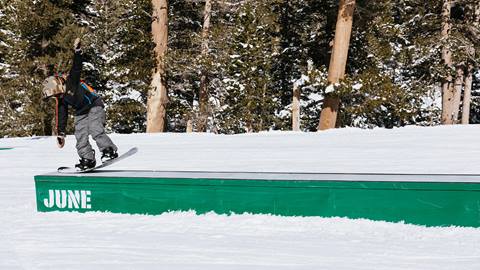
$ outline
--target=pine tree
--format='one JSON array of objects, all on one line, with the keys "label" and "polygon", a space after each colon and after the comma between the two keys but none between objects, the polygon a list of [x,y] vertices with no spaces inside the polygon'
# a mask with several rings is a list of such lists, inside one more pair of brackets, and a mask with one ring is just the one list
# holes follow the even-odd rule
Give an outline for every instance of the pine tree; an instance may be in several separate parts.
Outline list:
[{"label": "pine tree", "polygon": [[[168,53],[165,57],[165,77],[169,91],[169,101],[165,126],[166,130],[180,132],[190,129],[224,133],[254,132],[265,130],[290,130],[293,109],[296,114],[296,129],[316,131],[321,108],[329,91],[327,78],[338,7],[338,0],[268,0],[264,1],[240,0],[212,1],[210,34],[206,51],[204,28],[206,0],[169,0]],[[0,97],[2,118],[0,136],[52,135],[53,103],[41,102],[40,85],[45,76],[68,69],[71,61],[71,43],[76,36],[83,37],[85,62],[83,78],[96,89],[105,100],[107,112],[107,125],[110,130],[123,133],[142,132],[146,129],[146,104],[155,62],[152,38],[152,1],[113,0],[95,1],[80,0],[50,1],[35,1],[16,0],[0,3]],[[476,0],[455,1],[452,6],[450,20],[450,38],[440,43],[442,0],[357,0],[345,76],[336,87],[335,94],[342,101],[339,105],[337,126],[374,127],[393,127],[411,124],[433,125],[440,122],[440,80],[449,75],[457,82],[456,109],[452,109],[454,118],[463,110],[462,121],[466,121],[470,113],[470,123],[478,122],[479,75],[478,71],[480,30],[474,25]],[[452,67],[443,65],[441,55],[442,47],[451,49]],[[472,80],[472,104],[468,105],[468,80],[456,75],[462,72]]]},{"label": "pine tree", "polygon": [[[274,88],[279,90],[282,109],[278,114],[278,128],[283,129],[289,129],[293,90],[294,85],[299,88],[297,92],[300,96],[302,107],[300,111],[301,125],[307,130],[314,130],[318,121],[320,101],[318,97],[321,91],[318,87],[323,79],[322,70],[328,67],[330,46],[329,44],[333,37],[335,16],[337,1],[320,1],[303,0],[299,1],[279,1],[276,5],[275,13],[278,14],[277,24],[278,29],[277,36],[278,44],[274,56],[274,61],[272,71],[274,78]],[[304,79],[314,74],[321,76],[309,81]],[[315,71],[308,71],[309,67]]]},{"label": "pine tree", "polygon": [[6,15],[4,14],[5,6],[4,2],[0,2],[0,73],[0,79],[3,79],[4,75],[6,71],[5,57],[7,53],[8,49],[7,39],[7,27],[6,23],[7,21],[5,18]]},{"label": "pine tree", "polygon": [[99,92],[105,100],[107,111],[107,125],[112,131],[120,133],[144,132],[146,128],[146,99],[151,80],[151,71],[154,65],[153,48],[153,43],[151,39],[151,1],[146,0],[136,1],[124,0],[120,1],[94,1],[87,8],[91,11],[85,19],[88,23],[88,32],[84,38],[89,47],[85,48],[88,59],[86,78]]},{"label": "pine tree", "polygon": [[[202,2],[198,1],[175,0],[169,2],[170,10],[169,52],[167,56],[167,77],[169,92],[168,130],[177,132],[192,131],[197,129],[196,125],[199,114],[199,96],[201,77],[201,71],[209,73],[209,71],[206,67],[207,60],[200,56],[201,54],[201,35],[203,20],[203,15],[204,6]],[[215,20],[215,14],[212,14],[212,20]]]},{"label": "pine tree", "polygon": [[[430,70],[436,63],[438,48],[434,47],[437,36],[436,28],[425,27],[429,22],[424,18],[431,18],[430,13],[435,6],[431,3],[421,3],[407,2],[395,3],[391,1],[359,1],[353,32],[353,36],[347,71],[347,79],[340,90],[342,102],[339,118],[340,126],[375,127],[393,127],[416,123],[430,123],[437,118],[438,108],[424,105],[431,95],[435,95],[436,85],[435,75]],[[417,20],[424,20],[423,25]]]},{"label": "pine tree", "polygon": [[231,20],[232,26],[229,30],[230,35],[223,37],[223,44],[231,45],[225,49],[220,69],[226,71],[222,78],[224,90],[217,96],[220,104],[219,110],[215,112],[216,127],[220,133],[256,132],[275,128],[275,113],[278,109],[278,97],[272,87],[272,78],[271,73],[273,49],[273,21],[276,17],[272,16],[271,7],[267,1],[261,3],[246,1]]},{"label": "pine tree", "polygon": [[10,107],[14,112],[15,129],[8,133],[13,136],[38,135],[49,135],[55,132],[53,120],[53,103],[42,102],[41,91],[41,83],[45,77],[66,67],[71,56],[73,40],[78,35],[80,27],[78,18],[84,11],[78,5],[84,1],[65,1],[53,3],[49,1],[36,1],[32,3],[25,1],[16,0],[10,2],[5,12],[6,18],[11,36],[15,37],[10,40],[9,49],[5,60],[9,67],[9,76],[5,87],[11,94],[9,101]]},{"label": "pine tree", "polygon": [[477,70],[473,73],[472,88],[472,97],[471,102],[469,122],[472,124],[476,124],[480,123],[480,73],[477,68]]},{"label": "pine tree", "polygon": [[12,94],[8,92],[7,88],[5,87],[8,81],[7,79],[9,74],[9,66],[6,61],[7,56],[9,48],[9,44],[12,37],[12,33],[8,29],[8,22],[6,15],[7,6],[5,2],[0,2],[0,86],[0,115],[2,115],[2,121],[0,121],[0,138],[6,136],[13,136],[12,131],[13,127],[12,123],[14,118],[16,114],[15,110],[15,106],[12,102]]}]

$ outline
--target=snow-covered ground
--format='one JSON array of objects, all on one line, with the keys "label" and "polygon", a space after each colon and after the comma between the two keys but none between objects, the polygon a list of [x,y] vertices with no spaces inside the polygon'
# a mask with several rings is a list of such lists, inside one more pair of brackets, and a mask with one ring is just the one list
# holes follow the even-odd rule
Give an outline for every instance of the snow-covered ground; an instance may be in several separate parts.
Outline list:
[{"label": "snow-covered ground", "polygon": [[[228,216],[212,214],[198,216],[193,213],[170,213],[158,216],[128,215],[101,213],[36,213],[33,175],[55,171],[58,166],[75,164],[76,158],[73,136],[69,136],[65,150],[57,150],[54,138],[22,138],[0,139],[0,147],[15,147],[11,150],[0,150],[0,269],[260,269],[480,269],[480,228],[431,228],[402,224],[333,218],[280,217],[264,215],[238,215]],[[347,129],[316,133],[269,133],[229,136],[201,134],[112,135],[121,150],[137,145],[140,151],[135,157],[118,163],[111,169],[180,170],[325,172],[458,173],[480,173],[480,125],[430,128],[410,127],[392,130],[367,130]]]}]

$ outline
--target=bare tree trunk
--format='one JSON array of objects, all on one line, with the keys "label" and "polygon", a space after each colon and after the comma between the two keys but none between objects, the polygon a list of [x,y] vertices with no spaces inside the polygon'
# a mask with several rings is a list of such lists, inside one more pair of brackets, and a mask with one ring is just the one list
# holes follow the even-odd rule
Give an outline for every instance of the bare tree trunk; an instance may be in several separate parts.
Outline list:
[{"label": "bare tree trunk", "polygon": [[470,108],[471,98],[471,94],[473,79],[473,66],[472,64],[468,64],[467,71],[467,73],[465,77],[465,84],[463,100],[462,111],[462,116],[461,123],[464,124],[469,124]]},{"label": "bare tree trunk", "polygon": [[458,124],[460,107],[462,90],[463,89],[464,77],[464,64],[461,64],[456,67],[456,74],[454,86],[454,92],[452,110],[453,108],[452,114],[452,118],[453,124]]},{"label": "bare tree trunk", "polygon": [[442,11],[442,26],[441,39],[444,43],[442,50],[442,58],[443,62],[447,68],[448,72],[444,78],[442,82],[442,109],[441,124],[454,124],[453,114],[454,110],[453,106],[454,100],[454,89],[452,83],[453,78],[450,72],[452,65],[452,55],[448,41],[450,35],[451,25],[450,19],[451,13],[451,0],[444,0]]},{"label": "bare tree trunk", "polygon": [[300,131],[300,88],[298,84],[294,82],[293,88],[293,92],[292,111],[292,130],[295,131]]},{"label": "bare tree trunk", "polygon": [[[353,16],[355,5],[355,0],[340,0],[333,49],[330,61],[328,75],[328,80],[329,84],[334,84],[339,83],[340,80],[344,78],[348,54],[353,21]],[[335,127],[340,100],[338,97],[331,95],[327,95],[324,100],[323,106],[319,123],[318,130],[325,130]]]},{"label": "bare tree trunk", "polygon": [[168,34],[168,5],[167,0],[152,0],[153,12],[152,31],[153,39],[156,45],[155,49],[156,63],[152,78],[151,88],[148,95],[147,108],[147,133],[161,132],[165,132],[166,120],[166,113],[168,101],[165,64],[165,55],[167,50]]},{"label": "bare tree trunk", "polygon": [[[200,112],[198,124],[197,128],[199,132],[204,132],[206,131],[208,115],[208,80],[207,71],[205,67],[202,71],[200,86],[199,97],[199,106]],[[209,48],[209,39],[210,25],[211,11],[212,5],[211,0],[206,0],[205,5],[204,14],[204,18],[202,34],[202,54],[204,60],[208,54]]]},{"label": "bare tree trunk", "polygon": [[[44,136],[45,135],[57,136],[58,134],[57,126],[58,114],[58,98],[55,98],[56,103],[55,106],[53,117],[49,113],[43,114],[42,120]],[[48,69],[46,65],[47,64],[42,64],[40,68],[39,68],[43,73],[45,79],[48,75]],[[45,107],[49,105],[50,104],[46,102],[42,102],[40,106]],[[43,44],[47,44],[47,40],[46,42],[44,38],[41,43]],[[42,110],[45,111],[50,111],[48,110]]]},{"label": "bare tree trunk", "polygon": [[191,118],[187,120],[186,131],[186,133],[192,133],[193,131],[193,122]]}]

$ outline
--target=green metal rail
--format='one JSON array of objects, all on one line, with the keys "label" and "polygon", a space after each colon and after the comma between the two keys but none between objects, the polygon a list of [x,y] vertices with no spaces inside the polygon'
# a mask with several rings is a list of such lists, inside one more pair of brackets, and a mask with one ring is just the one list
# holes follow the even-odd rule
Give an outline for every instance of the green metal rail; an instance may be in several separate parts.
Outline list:
[{"label": "green metal rail", "polygon": [[[322,175],[318,177],[307,174],[281,174],[280,179],[266,179],[279,174],[239,173],[229,173],[225,176],[205,173],[171,173],[151,172],[146,174],[130,172],[126,178],[118,174],[105,172],[99,174],[63,175],[56,174],[35,176],[38,211],[44,212],[51,211],[99,211],[119,213],[155,215],[170,211],[183,211],[194,210],[199,214],[212,211],[219,214],[242,213],[267,214],[286,216],[310,216],[359,218],[433,226],[465,226],[480,227],[480,183],[476,181],[479,176],[451,176],[447,178],[441,175],[437,176],[439,181],[435,182],[436,175],[431,175],[427,178],[411,175],[384,175],[385,181],[379,181],[383,175],[368,174],[358,175]],[[403,178],[407,181],[391,181]]]}]

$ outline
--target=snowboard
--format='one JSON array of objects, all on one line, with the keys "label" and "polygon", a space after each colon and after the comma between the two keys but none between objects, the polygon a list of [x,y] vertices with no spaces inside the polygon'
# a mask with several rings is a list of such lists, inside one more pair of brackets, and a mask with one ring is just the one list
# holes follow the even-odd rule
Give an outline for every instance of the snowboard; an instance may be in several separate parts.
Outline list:
[{"label": "snowboard", "polygon": [[76,168],[70,167],[61,167],[57,169],[57,172],[62,173],[72,174],[77,173],[83,173],[95,171],[95,170],[103,168],[118,162],[137,153],[138,149],[137,147],[134,147],[129,150],[121,155],[120,154],[117,158],[108,160],[93,168],[84,170],[80,170]]}]

